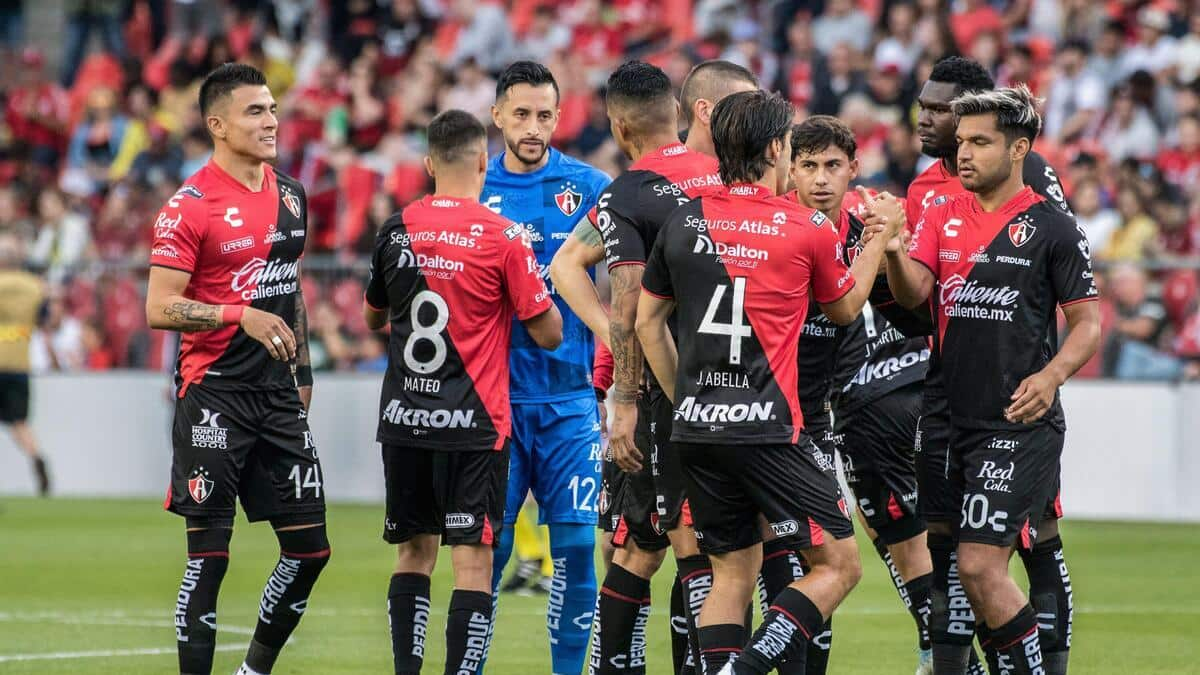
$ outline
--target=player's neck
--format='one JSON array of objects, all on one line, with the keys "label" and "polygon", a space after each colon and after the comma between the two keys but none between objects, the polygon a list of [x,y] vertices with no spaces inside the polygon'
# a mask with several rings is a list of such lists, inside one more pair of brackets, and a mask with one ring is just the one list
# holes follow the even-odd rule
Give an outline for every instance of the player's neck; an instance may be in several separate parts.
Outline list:
[{"label": "player's neck", "polygon": [[687,139],[685,145],[690,151],[702,153],[712,157],[716,156],[714,144],[709,130],[697,123],[689,127]]},{"label": "player's neck", "polygon": [[247,158],[217,146],[214,150],[211,161],[236,181],[252,192],[259,192],[263,186],[265,173],[264,162],[260,160]]},{"label": "player's neck", "polygon": [[949,175],[956,176],[957,174],[957,161],[956,154],[949,155],[951,156],[944,157],[939,160],[942,164],[943,168]]},{"label": "player's neck", "polygon": [[446,197],[468,201],[478,201],[482,190],[482,185],[477,181],[470,181],[441,178],[435,181],[434,195],[441,197]]},{"label": "player's neck", "polygon": [[550,149],[548,148],[541,158],[536,164],[529,164],[521,161],[514,151],[508,150],[504,153],[502,162],[505,169],[511,173],[522,174],[533,173],[543,168],[548,164],[550,157]]},{"label": "player's neck", "polygon": [[659,149],[679,142],[678,137],[672,133],[667,132],[660,134],[656,134],[648,137],[635,144],[634,151],[630,160],[636,162],[646,155],[653,153]]},{"label": "player's neck", "polygon": [[991,213],[997,211],[1014,198],[1025,187],[1021,171],[1018,167],[1014,167],[1012,174],[1005,181],[989,192],[976,193],[976,197],[982,209],[986,212]]}]

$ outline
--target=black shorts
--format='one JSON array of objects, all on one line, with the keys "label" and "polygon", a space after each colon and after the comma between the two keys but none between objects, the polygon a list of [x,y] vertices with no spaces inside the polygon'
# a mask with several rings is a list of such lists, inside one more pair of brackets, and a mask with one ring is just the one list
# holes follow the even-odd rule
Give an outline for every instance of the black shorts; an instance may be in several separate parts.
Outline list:
[{"label": "black shorts", "polygon": [[386,514],[383,538],[389,543],[400,544],[422,534],[441,535],[442,545],[497,545],[503,524],[508,472],[509,450],[507,441],[503,450],[448,451],[384,444],[382,450],[386,494],[385,501]]},{"label": "black shorts", "polygon": [[605,447],[603,451],[603,455],[601,474],[601,487],[597,500],[597,528],[612,535],[617,529],[620,515],[615,508],[616,498],[623,486],[625,479],[625,475],[613,460],[611,448]]},{"label": "black shorts", "polygon": [[622,472],[619,489],[615,496],[615,513],[619,516],[612,540],[613,546],[623,546],[631,538],[642,550],[657,551],[666,548],[669,542],[660,514],[660,504],[655,482],[655,474],[662,451],[660,428],[665,424],[668,435],[672,411],[668,402],[665,420],[661,416],[661,406],[657,404],[657,398],[644,392],[637,402],[638,417],[635,429],[634,443],[643,456],[642,468],[634,473]]},{"label": "black shorts", "polygon": [[297,524],[324,520],[325,504],[323,476],[317,450],[296,389],[257,391],[222,391],[195,384],[187,388],[184,396],[177,401],[172,431],[173,453],[171,480],[164,508],[190,518],[210,518],[232,521],[238,497],[249,520]]},{"label": "black shorts", "polygon": [[807,435],[801,434],[798,444],[762,445],[729,445],[678,443],[697,538],[701,551],[710,554],[726,553],[753,546],[762,540],[757,516],[763,515],[777,537],[786,538],[807,529],[813,546],[823,545],[825,532],[837,539],[853,536],[853,529],[833,467]]},{"label": "black shorts", "polygon": [[951,442],[955,453],[961,455],[964,488],[959,525],[959,541],[1005,546],[1016,544],[1028,550],[1036,542],[1037,526],[1047,506],[1054,498],[1064,440],[1063,432],[1048,424],[1038,424],[1027,428],[1002,430],[955,428]]},{"label": "black shorts", "polygon": [[867,523],[885,544],[895,544],[917,535],[925,529],[924,521],[917,515],[917,484],[914,466],[914,444],[922,398],[920,382],[888,393],[867,405],[838,418],[835,435],[839,443],[846,480]]},{"label": "black shorts", "polygon": [[0,374],[0,423],[10,424],[27,420],[29,407],[30,379],[28,373],[6,372]]},{"label": "black shorts", "polygon": [[693,523],[686,494],[685,481],[679,450],[671,440],[674,406],[662,390],[653,390],[648,397],[653,421],[650,430],[654,439],[654,450],[651,460],[656,497],[657,523],[664,531],[669,532],[681,526],[692,527]]},{"label": "black shorts", "polygon": [[952,453],[950,443],[952,433],[947,400],[926,388],[914,442],[914,465],[918,489],[918,515],[928,523],[956,524],[961,516],[963,487],[961,453]]}]

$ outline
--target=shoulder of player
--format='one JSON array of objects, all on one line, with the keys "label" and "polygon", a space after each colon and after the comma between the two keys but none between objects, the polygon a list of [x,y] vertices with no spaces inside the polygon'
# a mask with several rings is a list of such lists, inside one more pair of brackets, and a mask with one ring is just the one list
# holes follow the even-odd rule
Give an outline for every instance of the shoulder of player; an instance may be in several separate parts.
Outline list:
[{"label": "shoulder of player", "polygon": [[1047,228],[1049,233],[1073,239],[1079,236],[1077,221],[1073,214],[1065,213],[1046,198],[1042,197],[1024,212],[1029,215],[1035,226]]},{"label": "shoulder of player", "polygon": [[306,192],[302,183],[297,179],[275,168],[274,172],[278,185],[287,187],[296,191],[302,196],[306,196]]}]

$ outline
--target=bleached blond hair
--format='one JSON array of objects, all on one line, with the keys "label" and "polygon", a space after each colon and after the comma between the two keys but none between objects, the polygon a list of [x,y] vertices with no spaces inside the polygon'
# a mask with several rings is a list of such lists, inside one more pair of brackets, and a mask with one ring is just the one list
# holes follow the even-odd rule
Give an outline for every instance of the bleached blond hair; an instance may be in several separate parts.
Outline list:
[{"label": "bleached blond hair", "polygon": [[973,115],[995,114],[997,128],[1005,134],[1006,140],[1010,144],[1018,138],[1025,137],[1032,143],[1041,130],[1042,119],[1037,110],[1044,100],[1034,96],[1028,87],[1024,83],[1011,87],[965,93],[955,98],[951,103],[951,110],[960,118]]}]

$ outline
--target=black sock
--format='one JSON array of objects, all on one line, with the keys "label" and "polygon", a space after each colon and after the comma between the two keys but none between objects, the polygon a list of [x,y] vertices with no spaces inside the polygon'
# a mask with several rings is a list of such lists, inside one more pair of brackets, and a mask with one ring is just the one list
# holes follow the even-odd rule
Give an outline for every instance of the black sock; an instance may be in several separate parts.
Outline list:
[{"label": "black sock", "polygon": [[188,559],[176,600],[175,622],[180,673],[206,675],[211,672],[216,638],[216,611],[219,589],[228,567],[229,545],[233,530],[226,528],[211,528],[187,533]]},{"label": "black sock", "polygon": [[701,670],[704,675],[717,675],[726,664],[742,652],[742,647],[745,642],[745,630],[742,626],[734,624],[720,624],[701,627],[697,630],[700,647],[701,663]]},{"label": "black sock", "polygon": [[900,598],[912,616],[917,627],[918,645],[921,650],[930,649],[929,630],[930,594],[932,575],[918,577],[906,583],[900,574],[885,543],[878,536],[873,542],[876,552],[884,563]]},{"label": "black sock", "polygon": [[688,626],[689,622],[685,606],[683,588],[678,575],[676,575],[672,587],[670,602],[670,623],[669,627],[674,668],[672,672],[678,675],[696,675],[697,666],[690,647]]},{"label": "black sock", "polygon": [[[688,638],[693,661],[699,664],[699,657],[701,650],[697,630],[699,614],[712,586],[712,573],[711,564],[707,557],[702,554],[683,558],[677,561],[678,577],[682,586],[688,626]],[[701,665],[696,665],[696,670],[702,670]]]},{"label": "black sock", "polygon": [[784,660],[804,662],[808,643],[819,634],[825,621],[817,607],[801,592],[793,588],[786,588],[775,597],[763,622],[755,632],[734,665],[734,672],[738,675],[759,675],[771,672]]},{"label": "black sock", "polygon": [[820,628],[818,633],[807,643],[804,667],[802,671],[806,675],[826,675],[832,647],[832,615]]},{"label": "black sock", "polygon": [[1045,660],[1046,675],[1062,675],[1066,673],[1073,618],[1073,600],[1072,589],[1061,538],[1056,536],[1045,541],[1036,543],[1032,550],[1018,549],[1030,582],[1029,592],[1031,603],[1036,610],[1039,627],[1039,639]]},{"label": "black sock", "polygon": [[275,532],[281,547],[280,557],[266,584],[260,601],[259,618],[245,660],[246,665],[260,673],[270,673],[282,648],[301,620],[313,587],[329,559],[330,551],[324,525],[315,527]]},{"label": "black sock", "polygon": [[471,591],[455,589],[452,593],[446,627],[446,642],[447,654],[444,674],[455,675],[462,672],[474,673],[478,671],[483,658],[491,623],[493,602],[491,594],[480,591]]},{"label": "black sock", "polygon": [[424,648],[431,606],[430,593],[430,578],[422,574],[410,573],[402,573],[391,576],[387,597],[387,605],[395,675],[419,675],[423,664]]},{"label": "black sock", "polygon": [[[992,632],[985,623],[977,623],[976,630],[979,644],[987,664],[987,669],[983,669],[980,663],[980,668],[985,674],[989,670],[997,675],[1001,672],[998,660],[998,653],[996,650]],[[972,672],[968,669],[968,675]]]},{"label": "black sock", "polygon": [[599,592],[593,631],[588,674],[629,673],[645,673],[645,629],[650,610],[650,582],[613,563],[610,567]]},{"label": "black sock", "polygon": [[1009,675],[1032,675],[1036,673],[1044,673],[1043,662],[1038,635],[1037,617],[1031,605],[1026,605],[1008,622],[1002,626],[992,629],[990,642],[994,647],[998,655],[999,672]]},{"label": "black sock", "polygon": [[933,569],[933,577],[931,581],[931,595],[930,636],[935,672],[941,674],[960,675],[966,671],[974,653],[973,646],[975,618],[958,573],[956,551],[956,545],[952,537],[930,533],[928,539]]}]

